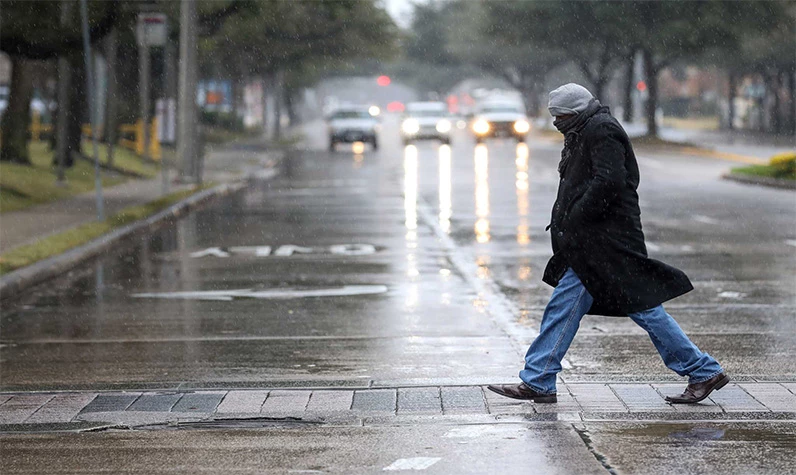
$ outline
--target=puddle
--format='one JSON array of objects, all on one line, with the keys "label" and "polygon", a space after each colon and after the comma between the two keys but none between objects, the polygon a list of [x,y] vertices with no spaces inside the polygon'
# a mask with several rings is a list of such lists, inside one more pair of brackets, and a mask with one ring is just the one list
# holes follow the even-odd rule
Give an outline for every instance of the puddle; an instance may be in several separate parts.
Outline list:
[{"label": "puddle", "polygon": [[133,427],[137,430],[159,431],[166,430],[170,431],[179,430],[210,429],[247,429],[270,428],[281,428],[305,426],[321,425],[322,421],[303,420],[305,419],[290,417],[280,418],[218,419],[195,421],[186,421],[182,422],[176,421],[158,424],[153,424]]}]

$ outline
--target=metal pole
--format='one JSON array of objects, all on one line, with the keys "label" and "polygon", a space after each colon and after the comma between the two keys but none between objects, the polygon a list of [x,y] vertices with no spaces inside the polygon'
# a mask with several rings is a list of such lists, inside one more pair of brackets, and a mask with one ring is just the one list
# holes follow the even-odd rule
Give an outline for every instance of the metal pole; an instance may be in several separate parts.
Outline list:
[{"label": "metal pole", "polygon": [[150,114],[150,110],[149,106],[150,100],[150,51],[148,46],[144,44],[139,46],[139,89],[140,115],[143,126],[143,132],[142,136],[143,142],[143,151],[142,158],[149,161],[150,130],[149,132]]},{"label": "metal pole", "polygon": [[196,76],[197,72],[196,61],[197,57],[196,30],[196,3],[192,0],[181,0],[179,76],[178,99],[178,121],[177,156],[182,162],[180,177],[183,181],[198,182],[196,161],[197,159],[196,134]]},{"label": "metal pole", "polygon": [[87,0],[80,0],[84,57],[86,73],[86,82],[90,123],[92,135],[92,147],[95,165],[95,182],[96,198],[97,220],[104,221],[104,209],[99,161],[98,146],[98,133],[95,108],[94,105],[95,100],[94,91],[94,77],[92,65],[92,61],[91,48],[89,38],[88,17]]},{"label": "metal pole", "polygon": [[[71,67],[68,59],[64,53],[58,57],[57,66],[58,71],[57,100],[58,107],[55,127],[56,141],[57,175],[58,184],[65,184],[65,166],[67,150],[67,137],[69,102],[69,90],[71,79]],[[60,6],[60,24],[63,28],[68,25],[71,6],[68,2],[62,2]]]},{"label": "metal pole", "polygon": [[[169,38],[164,46],[164,84],[164,91],[165,91],[163,104],[162,121],[159,126],[164,133],[164,137],[160,137],[162,144],[164,140],[173,144],[172,117],[170,113],[176,93],[175,48],[174,43]],[[165,195],[169,193],[169,169],[170,165],[166,158],[166,154],[162,152],[161,159],[162,187],[162,194]]]},{"label": "metal pole", "polygon": [[114,27],[108,36],[106,42],[106,52],[108,68],[108,83],[106,107],[106,119],[107,129],[106,138],[108,142],[107,149],[107,165],[113,164],[117,135],[118,87],[118,41],[119,31],[118,27]]}]

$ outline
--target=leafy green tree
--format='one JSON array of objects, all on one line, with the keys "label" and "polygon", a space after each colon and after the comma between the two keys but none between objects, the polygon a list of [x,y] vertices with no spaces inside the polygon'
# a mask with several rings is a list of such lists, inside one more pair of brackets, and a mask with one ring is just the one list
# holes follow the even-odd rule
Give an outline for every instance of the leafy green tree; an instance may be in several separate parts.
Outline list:
[{"label": "leafy green tree", "polygon": [[456,25],[449,34],[449,49],[463,62],[469,62],[482,70],[502,78],[523,94],[530,114],[536,116],[541,108],[540,98],[546,75],[553,69],[568,60],[557,49],[541,48],[534,42],[521,40],[504,34],[505,20],[500,16],[504,13],[500,5],[488,2],[479,2],[459,1],[456,9],[450,17],[452,25]]},{"label": "leafy green tree", "polygon": [[[82,40],[77,8],[70,9],[73,17],[64,25],[61,21],[61,1],[37,1],[5,0],[0,11],[0,49],[10,56],[12,67],[12,75],[9,91],[8,105],[2,120],[3,137],[0,152],[0,160],[24,164],[30,164],[27,146],[27,128],[30,121],[29,107],[33,91],[29,62],[39,60],[51,60],[61,55],[68,55],[72,58],[75,71],[83,64],[78,65]],[[91,1],[89,5],[90,36],[93,43],[107,34],[116,22],[119,11],[119,2]],[[80,84],[75,89],[82,91],[84,86]],[[84,76],[77,75],[76,80]]]},{"label": "leafy green tree", "polygon": [[203,47],[206,63],[218,61],[234,77],[263,77],[266,83],[277,84],[276,94],[281,99],[318,78],[325,71],[361,58],[386,57],[395,49],[396,28],[387,13],[374,0],[337,0],[284,2],[276,0],[264,0],[256,3],[253,14],[241,17],[234,23],[225,24]]},{"label": "leafy green tree", "polygon": [[634,44],[626,14],[628,8],[626,2],[596,2],[540,1],[524,2],[486,2],[490,27],[487,33],[501,38],[510,45],[527,50],[543,50],[549,58],[559,57],[561,62],[572,62],[579,68],[591,85],[596,98],[603,97],[604,89],[612,77],[617,64],[628,54],[628,49]]}]

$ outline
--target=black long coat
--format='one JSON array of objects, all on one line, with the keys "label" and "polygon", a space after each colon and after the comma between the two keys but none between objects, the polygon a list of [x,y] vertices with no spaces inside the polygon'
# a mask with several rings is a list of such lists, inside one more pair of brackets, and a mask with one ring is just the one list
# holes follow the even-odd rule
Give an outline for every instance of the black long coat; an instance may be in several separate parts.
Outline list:
[{"label": "black long coat", "polygon": [[588,313],[597,315],[620,316],[652,308],[693,289],[688,277],[680,270],[648,257],[643,235],[638,200],[639,169],[627,134],[606,107],[602,107],[583,127],[575,140],[567,141],[572,155],[560,181],[556,203],[553,208],[550,228],[554,255],[546,266],[543,281],[555,287],[568,267],[573,269],[595,300]]}]

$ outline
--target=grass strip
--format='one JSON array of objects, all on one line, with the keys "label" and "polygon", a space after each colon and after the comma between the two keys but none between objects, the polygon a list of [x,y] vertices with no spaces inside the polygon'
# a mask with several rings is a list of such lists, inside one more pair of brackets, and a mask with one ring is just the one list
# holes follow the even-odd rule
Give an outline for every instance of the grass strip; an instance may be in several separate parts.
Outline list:
[{"label": "grass strip", "polygon": [[148,217],[187,197],[215,185],[210,182],[199,187],[178,191],[141,205],[132,206],[124,209],[102,222],[91,222],[76,227],[41,239],[33,243],[15,248],[0,255],[0,276],[82,245],[117,228]]},{"label": "grass strip", "polygon": [[[157,162],[146,161],[134,152],[117,145],[114,149],[114,156],[112,166],[117,169],[128,172],[147,178],[153,178],[159,174],[160,166]],[[101,164],[108,165],[108,154],[109,146],[101,142],[98,146],[99,159]],[[93,160],[93,154],[92,143],[89,141],[83,141],[82,146],[82,151],[83,155]],[[174,157],[174,152],[164,147],[161,152],[168,162],[172,164]]]},{"label": "grass strip", "polygon": [[782,173],[781,169],[768,165],[753,165],[745,167],[733,168],[730,173],[772,178],[796,181],[796,173],[786,174]]},{"label": "grass strip", "polygon": [[[49,149],[47,142],[38,141],[29,143],[31,166],[5,162],[0,163],[0,213],[15,211],[32,206],[70,197],[94,189],[94,170],[92,164],[78,160],[73,166],[65,171],[65,183],[59,185],[56,175],[56,169],[53,165],[53,151]],[[104,187],[112,186],[126,181],[125,177],[111,177],[103,173],[102,183]]]}]

